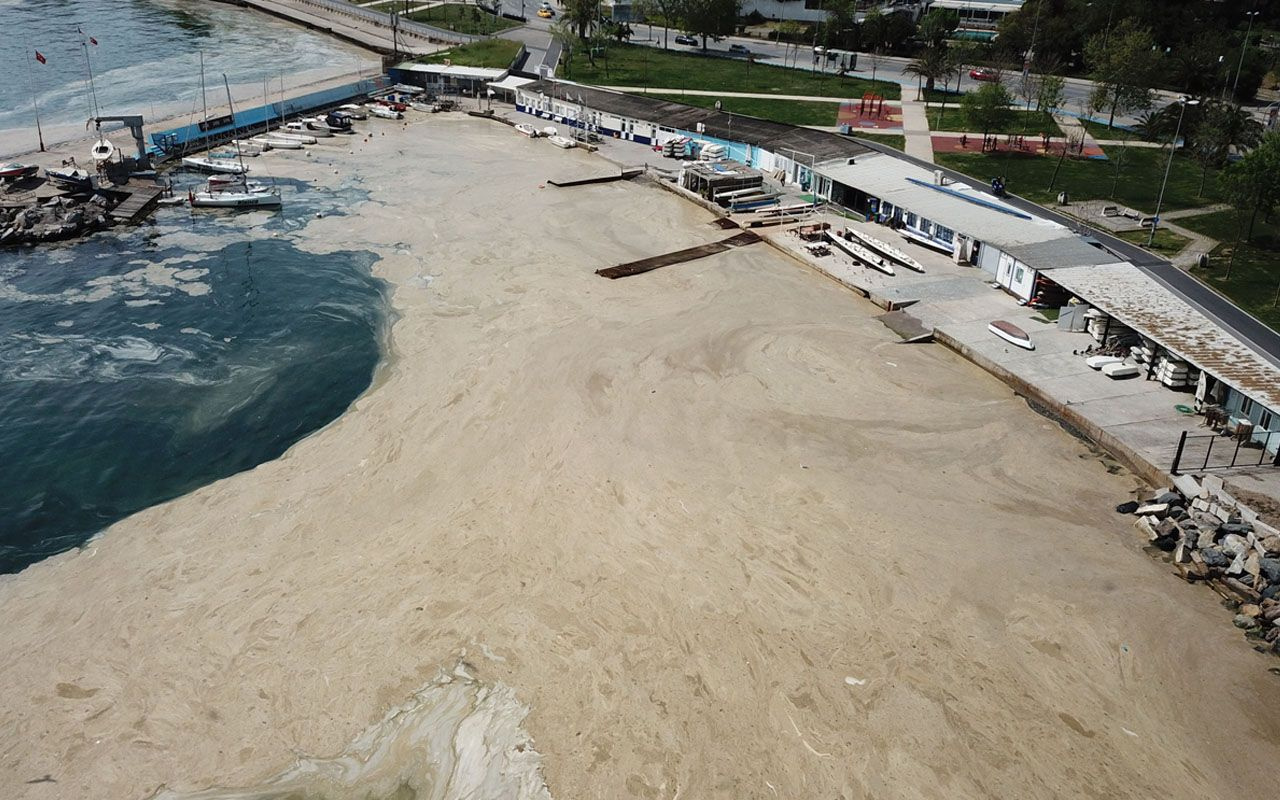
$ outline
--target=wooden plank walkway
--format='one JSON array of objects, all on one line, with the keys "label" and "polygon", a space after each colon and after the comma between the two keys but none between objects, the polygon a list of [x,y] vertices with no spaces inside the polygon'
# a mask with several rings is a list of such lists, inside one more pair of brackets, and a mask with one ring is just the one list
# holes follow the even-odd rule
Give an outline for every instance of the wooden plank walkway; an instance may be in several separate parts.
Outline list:
[{"label": "wooden plank walkway", "polygon": [[156,185],[131,183],[127,186],[130,195],[108,213],[114,221],[130,224],[138,223],[149,214],[156,206],[160,197],[164,191],[164,187]]},{"label": "wooden plank walkway", "polygon": [[562,188],[612,182],[620,180],[629,180],[643,174],[643,168],[624,169],[618,174],[599,176],[587,178],[563,180],[550,179],[546,182],[550,185]]},{"label": "wooden plank walkway", "polygon": [[714,242],[597,270],[595,274],[612,279],[639,274],[657,269],[698,259],[761,241],[761,237],[753,232],[746,231],[718,242]]}]

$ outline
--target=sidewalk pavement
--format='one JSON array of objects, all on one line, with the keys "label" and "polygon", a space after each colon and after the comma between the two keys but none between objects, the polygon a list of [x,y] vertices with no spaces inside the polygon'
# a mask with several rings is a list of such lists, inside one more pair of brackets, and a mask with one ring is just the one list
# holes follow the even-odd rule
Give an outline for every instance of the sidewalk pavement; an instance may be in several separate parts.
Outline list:
[{"label": "sidewalk pavement", "polygon": [[907,98],[910,94],[905,83],[902,102],[902,125],[905,142],[904,150],[907,154],[924,161],[933,162],[933,149],[925,102]]}]

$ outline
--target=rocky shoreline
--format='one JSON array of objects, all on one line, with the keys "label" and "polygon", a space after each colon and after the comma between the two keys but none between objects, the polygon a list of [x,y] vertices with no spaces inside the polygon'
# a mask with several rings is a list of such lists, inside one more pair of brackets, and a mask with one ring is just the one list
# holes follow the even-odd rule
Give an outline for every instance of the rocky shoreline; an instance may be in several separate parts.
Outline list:
[{"label": "rocky shoreline", "polygon": [[86,199],[72,195],[58,195],[24,207],[0,208],[0,246],[10,246],[58,241],[73,238],[112,225],[108,213],[116,204],[105,194],[94,194]]},{"label": "rocky shoreline", "polygon": [[1116,507],[1116,512],[1137,514],[1135,525],[1153,546],[1170,555],[1177,572],[1188,582],[1207,582],[1236,613],[1233,621],[1254,643],[1255,651],[1280,655],[1280,531],[1260,518],[1257,512],[1228,493],[1220,476],[1208,475],[1199,480],[1183,474],[1174,478],[1173,487],[1143,502],[1129,501]]}]

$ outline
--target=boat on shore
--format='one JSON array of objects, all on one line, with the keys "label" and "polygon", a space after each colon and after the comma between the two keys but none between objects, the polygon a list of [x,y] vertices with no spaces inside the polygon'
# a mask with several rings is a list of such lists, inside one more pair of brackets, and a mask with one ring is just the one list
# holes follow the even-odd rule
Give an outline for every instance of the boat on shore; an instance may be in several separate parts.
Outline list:
[{"label": "boat on shore", "polygon": [[517,123],[514,127],[516,131],[530,138],[538,138],[540,135],[539,131],[533,126],[527,123]]},{"label": "boat on shore", "polygon": [[37,175],[39,171],[38,165],[25,164],[16,162],[0,163],[0,180],[16,181]]},{"label": "boat on shore", "polygon": [[376,117],[384,119],[403,119],[403,114],[386,106],[378,105],[370,105],[368,109],[369,114]]},{"label": "boat on shore", "polygon": [[1001,320],[991,321],[988,327],[989,331],[1005,341],[1027,350],[1034,350],[1035,346],[1026,332],[1014,324]]},{"label": "boat on shore", "polygon": [[368,109],[362,105],[354,104],[346,104],[339,107],[338,111],[343,112],[353,119],[360,120],[365,120],[368,116]]},{"label": "boat on shore", "polygon": [[249,141],[271,149],[290,150],[298,150],[303,148],[303,143],[298,141],[276,137],[271,135],[264,135],[255,137]]},{"label": "boat on shore", "polygon": [[181,160],[182,165],[186,168],[204,172],[232,174],[245,174],[249,168],[239,161],[228,158],[216,158],[197,156],[185,156]]},{"label": "boat on shore", "polygon": [[302,145],[312,145],[317,143],[317,138],[304,130],[300,133],[284,128],[265,134],[268,138],[295,142]]},{"label": "boat on shore", "polygon": [[88,171],[78,167],[70,166],[59,168],[50,168],[45,170],[46,177],[55,184],[70,189],[92,189],[92,176]]},{"label": "boat on shore", "polygon": [[909,269],[924,274],[926,270],[919,262],[901,250],[877,238],[847,226],[845,233],[856,238],[867,247],[887,257]]},{"label": "boat on shore", "polygon": [[552,144],[563,149],[570,149],[576,147],[577,144],[574,140],[564,136],[556,135],[548,136],[548,141]]},{"label": "boat on shore", "polygon": [[293,121],[285,124],[284,129],[287,133],[309,135],[313,140],[316,138],[325,138],[333,136],[333,132],[326,127],[321,128],[313,127],[306,121]]},{"label": "boat on shore", "polygon": [[853,258],[856,262],[861,263],[868,267],[892,276],[896,274],[892,265],[886,259],[855,242],[851,241],[831,230],[826,230],[823,235],[840,250]]},{"label": "boat on shore", "polygon": [[[242,153],[237,151],[239,173],[234,175],[215,175],[208,180],[203,191],[189,191],[188,200],[193,208],[230,208],[235,209],[258,208],[274,208],[282,205],[279,188],[249,181],[246,175],[248,170],[243,163]],[[234,115],[234,107],[226,75],[223,74],[224,86],[226,90],[228,106]]]}]

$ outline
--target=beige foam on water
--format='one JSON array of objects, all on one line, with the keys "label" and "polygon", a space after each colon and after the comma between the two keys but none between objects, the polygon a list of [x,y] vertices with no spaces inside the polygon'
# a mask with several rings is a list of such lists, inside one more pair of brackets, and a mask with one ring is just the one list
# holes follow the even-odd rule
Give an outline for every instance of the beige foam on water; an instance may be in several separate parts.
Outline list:
[{"label": "beige foam on water", "polygon": [[517,699],[514,690],[502,684],[487,685],[474,678],[462,662],[450,673],[444,673],[362,733],[339,756],[302,758],[279,774],[255,786],[178,792],[164,787],[152,796],[152,800],[309,800],[356,797],[383,800],[462,800],[466,798],[510,798],[514,800],[551,800],[542,776],[542,759],[522,725],[529,709]]}]

